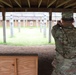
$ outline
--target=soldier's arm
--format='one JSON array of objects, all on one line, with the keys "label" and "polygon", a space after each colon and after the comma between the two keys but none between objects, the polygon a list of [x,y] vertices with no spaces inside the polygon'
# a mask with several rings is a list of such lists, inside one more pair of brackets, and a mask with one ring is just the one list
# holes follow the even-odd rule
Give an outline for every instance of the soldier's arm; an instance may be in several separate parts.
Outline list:
[{"label": "soldier's arm", "polygon": [[57,25],[55,25],[54,27],[53,25],[52,31],[51,31],[54,38],[55,40],[57,30],[61,27]]}]

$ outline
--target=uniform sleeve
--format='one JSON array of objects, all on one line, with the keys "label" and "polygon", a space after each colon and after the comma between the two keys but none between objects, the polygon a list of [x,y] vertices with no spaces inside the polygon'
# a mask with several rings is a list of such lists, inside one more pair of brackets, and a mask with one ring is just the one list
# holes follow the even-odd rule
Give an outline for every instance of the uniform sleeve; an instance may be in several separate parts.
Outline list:
[{"label": "uniform sleeve", "polygon": [[60,26],[57,25],[53,26],[52,31],[51,31],[54,38],[55,40],[57,29],[58,31],[59,27]]}]

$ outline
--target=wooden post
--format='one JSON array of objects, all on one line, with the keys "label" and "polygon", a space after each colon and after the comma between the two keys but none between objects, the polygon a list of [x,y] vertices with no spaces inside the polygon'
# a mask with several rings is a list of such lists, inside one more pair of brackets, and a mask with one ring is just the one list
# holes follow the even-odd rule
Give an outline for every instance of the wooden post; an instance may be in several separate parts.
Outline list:
[{"label": "wooden post", "polygon": [[51,31],[52,19],[52,10],[50,10],[49,13],[49,43],[51,43]]},{"label": "wooden post", "polygon": [[5,11],[3,7],[2,11],[3,23],[3,42],[6,43],[6,31],[5,20]]}]

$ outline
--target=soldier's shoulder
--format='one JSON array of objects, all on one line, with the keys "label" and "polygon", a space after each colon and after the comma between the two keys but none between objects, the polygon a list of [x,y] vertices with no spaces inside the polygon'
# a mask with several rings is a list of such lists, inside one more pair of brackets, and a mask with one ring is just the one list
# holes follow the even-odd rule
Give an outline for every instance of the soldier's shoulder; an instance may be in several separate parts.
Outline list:
[{"label": "soldier's shoulder", "polygon": [[54,24],[53,29],[57,29],[61,26],[58,25],[55,25]]}]

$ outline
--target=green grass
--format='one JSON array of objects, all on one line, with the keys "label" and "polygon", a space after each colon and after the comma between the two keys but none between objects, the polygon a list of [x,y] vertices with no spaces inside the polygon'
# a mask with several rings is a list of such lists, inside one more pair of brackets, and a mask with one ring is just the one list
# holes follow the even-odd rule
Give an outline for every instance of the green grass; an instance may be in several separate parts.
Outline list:
[{"label": "green grass", "polygon": [[3,43],[3,30],[4,29],[0,28],[0,44],[14,45],[19,46],[30,46],[43,45],[54,44],[54,42],[50,43],[48,43],[48,30],[49,32],[48,28],[47,28],[46,32],[47,30],[46,35],[47,33],[46,38],[44,38],[43,29],[41,33],[40,31],[40,28],[34,28],[36,27],[32,28],[27,28],[29,27],[25,28],[22,27],[20,32],[18,32],[18,28],[14,28],[14,35],[12,38],[10,35],[10,28],[7,28],[6,30],[6,34],[7,36],[6,37],[7,43]]}]

